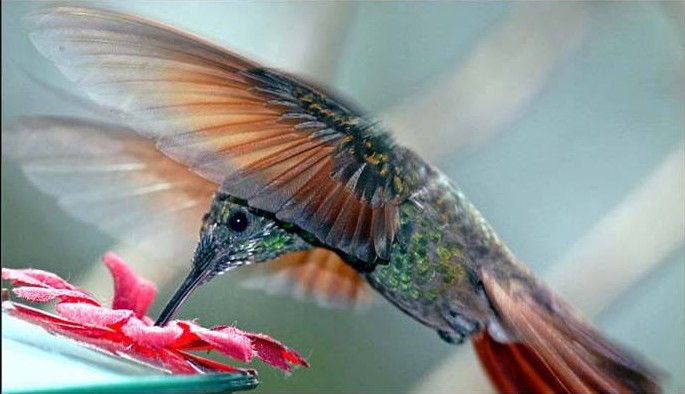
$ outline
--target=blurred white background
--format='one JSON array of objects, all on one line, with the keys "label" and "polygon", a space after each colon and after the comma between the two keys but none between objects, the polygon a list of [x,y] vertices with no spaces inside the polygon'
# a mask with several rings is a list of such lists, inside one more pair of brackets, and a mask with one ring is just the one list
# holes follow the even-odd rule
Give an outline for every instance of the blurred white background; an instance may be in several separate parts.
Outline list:
[{"label": "blurred white background", "polygon": [[[197,33],[266,64],[308,77],[340,91],[374,113],[396,132],[397,140],[414,148],[454,179],[516,253],[609,335],[639,352],[667,372],[666,391],[683,391],[684,350],[683,148],[683,2],[514,3],[410,2],[110,2],[95,4],[136,13]],[[303,391],[490,392],[469,346],[453,347],[384,302],[357,312],[322,310],[316,306],[240,288],[238,276],[227,275],[198,290],[182,310],[181,317],[199,317],[205,325],[236,322],[239,327],[270,334],[306,354],[313,367],[286,377],[265,367],[259,368],[263,382],[257,391]],[[2,159],[2,265],[48,269],[87,286],[110,281],[96,262],[105,250],[116,247],[117,241],[63,213],[54,201],[31,186],[14,163]],[[19,115],[42,114],[97,116],[80,104],[66,99],[44,84],[80,95],[79,91],[33,49],[21,24],[22,14],[45,3],[2,1],[2,123]],[[127,246],[129,260],[140,265],[151,279],[167,278],[155,307],[159,308],[184,273],[181,265],[139,257]]]}]

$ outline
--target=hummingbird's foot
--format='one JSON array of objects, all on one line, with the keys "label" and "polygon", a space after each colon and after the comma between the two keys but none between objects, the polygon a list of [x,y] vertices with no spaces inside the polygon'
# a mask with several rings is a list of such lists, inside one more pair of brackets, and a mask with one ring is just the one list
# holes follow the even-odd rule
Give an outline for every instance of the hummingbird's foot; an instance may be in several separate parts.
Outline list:
[{"label": "hummingbird's foot", "polygon": [[442,330],[438,330],[437,332],[441,339],[451,344],[462,344],[466,338],[462,335],[454,332]]},{"label": "hummingbird's foot", "polygon": [[443,330],[438,330],[439,336],[448,343],[459,344],[463,343],[465,339],[469,337],[484,328],[480,321],[457,312],[450,311],[445,318],[452,329],[451,331]]}]

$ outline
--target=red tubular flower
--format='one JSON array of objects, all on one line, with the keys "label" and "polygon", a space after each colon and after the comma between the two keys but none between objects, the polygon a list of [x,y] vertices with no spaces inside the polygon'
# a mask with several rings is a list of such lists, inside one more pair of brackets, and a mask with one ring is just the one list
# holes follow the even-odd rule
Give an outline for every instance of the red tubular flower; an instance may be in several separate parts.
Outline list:
[{"label": "red tubular flower", "polygon": [[249,362],[255,356],[274,367],[290,372],[293,365],[310,366],[299,354],[266,335],[245,332],[233,327],[224,326],[208,329],[189,321],[173,320],[163,327],[154,326],[151,318],[145,315],[157,292],[155,284],[138,276],[119,258],[110,252],[102,259],[114,278],[114,296],[111,308],[103,306],[89,293],[67,282],[55,274],[37,269],[12,269],[2,268],[2,279],[9,281],[16,286],[12,291],[18,297],[34,303],[44,303],[55,300],[57,316],[13,301],[2,301],[2,310],[13,316],[40,326],[52,333],[70,338],[88,346],[113,355],[124,357],[176,374],[192,374],[212,372],[238,372],[237,368],[191,354],[192,350],[215,350],[243,362]]}]

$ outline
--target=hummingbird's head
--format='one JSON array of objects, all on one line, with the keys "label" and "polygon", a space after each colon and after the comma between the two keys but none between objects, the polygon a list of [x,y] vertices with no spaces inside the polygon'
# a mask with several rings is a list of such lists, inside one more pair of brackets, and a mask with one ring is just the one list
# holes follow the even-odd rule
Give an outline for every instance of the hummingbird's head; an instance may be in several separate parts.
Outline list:
[{"label": "hummingbird's head", "polygon": [[194,289],[216,276],[236,267],[273,260],[285,253],[305,249],[311,246],[299,236],[293,225],[276,220],[272,214],[249,207],[242,201],[218,192],[213,199],[211,208],[204,218],[199,241],[194,252],[191,271],[168,303],[155,324],[162,325],[167,323]]}]

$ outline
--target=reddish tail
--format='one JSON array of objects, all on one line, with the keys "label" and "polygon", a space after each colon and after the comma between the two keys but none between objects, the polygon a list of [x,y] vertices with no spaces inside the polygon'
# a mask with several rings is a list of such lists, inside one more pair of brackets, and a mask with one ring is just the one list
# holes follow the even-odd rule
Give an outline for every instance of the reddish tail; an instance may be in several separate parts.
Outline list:
[{"label": "reddish tail", "polygon": [[[581,371],[573,371],[575,376],[569,377],[568,365],[559,365],[549,364],[530,347],[519,343],[511,343],[505,344],[495,341],[486,330],[473,338],[473,345],[483,367],[491,381],[499,393],[506,394],[513,393],[600,393],[604,392],[621,393],[644,392],[660,392],[659,388],[654,381],[643,381],[644,385],[633,387],[629,384],[606,384],[613,379],[601,375],[602,371],[596,370],[584,376]],[[577,377],[582,379],[581,387],[574,381]],[[628,381],[635,378],[629,376]],[[580,387],[584,391],[577,391]]]},{"label": "reddish tail", "polygon": [[529,347],[516,343],[503,344],[494,340],[486,330],[483,333],[473,338],[473,345],[483,368],[499,393],[565,393],[569,392],[559,381],[554,374]]},{"label": "reddish tail", "polygon": [[482,365],[495,388],[501,393],[564,393],[569,392],[559,382],[553,373],[528,346],[514,343],[508,344],[499,343],[492,338],[486,330],[473,338],[473,345]]},{"label": "reddish tail", "polygon": [[505,281],[504,285],[486,273],[483,277],[484,287],[503,324],[517,343],[501,343],[496,341],[486,329],[472,340],[483,367],[500,393],[657,393],[661,391],[656,374],[629,352],[617,346],[574,315],[571,310],[539,284],[531,281],[528,286],[518,286],[515,282]]}]

